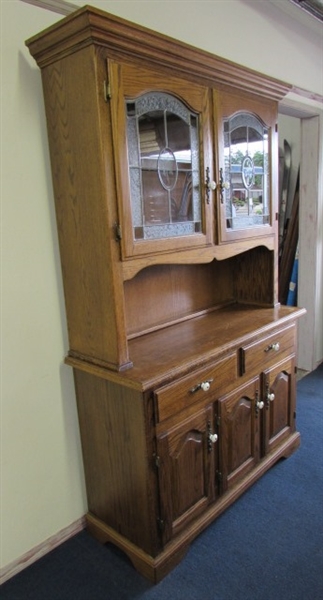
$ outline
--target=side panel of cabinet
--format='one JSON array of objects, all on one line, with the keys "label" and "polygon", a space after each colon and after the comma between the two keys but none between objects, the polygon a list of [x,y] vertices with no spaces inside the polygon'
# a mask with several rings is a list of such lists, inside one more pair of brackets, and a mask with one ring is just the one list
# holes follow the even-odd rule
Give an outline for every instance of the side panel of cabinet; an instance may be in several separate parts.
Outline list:
[{"label": "side panel of cabinet", "polygon": [[[176,77],[146,68],[141,65],[122,64],[109,61],[108,70],[111,89],[111,98],[110,102],[113,128],[113,142],[116,166],[116,176],[119,204],[119,215],[122,234],[121,245],[123,259],[179,250],[194,247],[203,247],[211,243],[213,212],[212,202],[206,202],[205,176],[207,166],[210,170],[209,178],[213,178],[213,167],[210,118],[211,119],[210,99],[211,91],[207,88]],[[134,239],[134,211],[131,201],[131,191],[129,174],[131,155],[127,142],[127,129],[126,100],[138,98],[148,92],[164,93],[178,99],[197,115],[199,122],[199,133],[198,148],[199,158],[202,222],[202,228],[200,232],[189,235],[169,235],[147,239]],[[163,144],[156,151],[156,162],[167,148],[162,149]]]},{"label": "side panel of cabinet", "polygon": [[160,548],[160,538],[157,528],[157,483],[153,460],[153,405],[145,400],[140,392],[75,369],[74,372],[87,495],[89,513],[154,557]]},{"label": "side panel of cabinet", "polygon": [[260,387],[260,381],[258,377],[233,392],[220,398],[218,402],[218,412],[220,420],[219,438],[220,458],[220,469],[222,476],[222,488],[223,492],[230,489],[249,472],[255,467],[259,460],[260,454],[260,418],[261,409],[256,405],[259,401]]},{"label": "side panel of cabinet", "polygon": [[210,433],[214,433],[214,423],[213,408],[211,405],[158,436],[157,441],[157,450],[159,462],[160,501],[161,509],[161,519],[163,527],[163,538],[164,544],[175,535],[184,529],[187,524],[203,512],[206,508],[215,498],[217,494],[215,486],[215,474],[217,462],[217,442],[212,443],[209,437]]},{"label": "side panel of cabinet", "polygon": [[114,265],[118,259],[119,251],[112,225],[116,220],[116,194],[115,189],[109,113],[102,93],[98,93],[105,76],[105,62],[97,56],[93,46],[84,48],[42,69],[42,76],[55,203],[65,297],[71,355],[115,369],[129,364],[125,326],[122,282]]},{"label": "side panel of cabinet", "polygon": [[295,431],[295,361],[293,356],[292,358],[264,372],[263,377],[263,392],[265,401],[264,418],[264,431],[263,450],[264,454],[268,453]]}]

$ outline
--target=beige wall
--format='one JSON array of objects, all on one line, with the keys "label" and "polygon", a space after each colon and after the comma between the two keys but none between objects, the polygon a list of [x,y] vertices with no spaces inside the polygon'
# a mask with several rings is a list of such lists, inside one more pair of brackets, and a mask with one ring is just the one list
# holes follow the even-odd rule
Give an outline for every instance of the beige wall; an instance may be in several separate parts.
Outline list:
[{"label": "beige wall", "polygon": [[2,312],[1,335],[2,340],[1,431],[1,565],[6,565],[81,516],[86,507],[72,377],[70,370],[62,364],[67,345],[61,280],[54,220],[49,163],[46,140],[45,123],[39,72],[24,45],[24,39],[57,20],[58,15],[12,0],[1,3],[2,37],[1,50],[2,68],[1,87],[2,99],[1,145],[2,257]]},{"label": "beige wall", "polygon": [[[2,258],[2,331],[1,496],[1,559],[3,567],[10,565],[31,550],[81,517],[86,509],[81,455],[71,370],[62,363],[68,348],[61,278],[55,224],[43,105],[39,71],[23,41],[61,18],[58,14],[15,0],[1,0],[2,120],[1,144]],[[247,0],[214,1],[156,0],[91,2],[94,5],[273,76],[293,83],[314,93],[323,93],[320,49],[321,39],[316,28],[302,27],[298,19],[278,8],[274,0],[258,3]]]}]

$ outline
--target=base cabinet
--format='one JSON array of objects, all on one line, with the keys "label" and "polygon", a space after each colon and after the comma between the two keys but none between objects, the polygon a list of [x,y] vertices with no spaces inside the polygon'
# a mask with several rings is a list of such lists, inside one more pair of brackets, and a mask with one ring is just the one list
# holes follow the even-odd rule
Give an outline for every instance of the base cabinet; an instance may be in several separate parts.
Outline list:
[{"label": "base cabinet", "polygon": [[[102,543],[110,541],[126,552],[135,566],[143,575],[156,582],[166,575],[182,558],[194,538],[276,462],[283,457],[288,457],[299,445],[300,437],[295,427],[295,354],[294,341],[296,333],[295,311],[280,309],[281,315],[293,316],[293,322],[280,326],[267,322],[267,335],[256,334],[252,327],[258,313],[263,320],[263,312],[251,308],[244,312],[250,319],[250,330],[241,347],[240,336],[230,340],[230,348],[223,357],[222,335],[228,336],[228,326],[222,324],[230,314],[233,330],[240,334],[244,325],[235,310],[212,316],[212,330],[219,341],[220,357],[179,377],[173,375],[165,365],[164,379],[155,388],[151,380],[141,381],[141,386],[134,380],[132,370],[112,377],[103,369],[95,369],[93,374],[84,371],[84,365],[74,363],[79,416],[89,503],[88,528]],[[180,335],[173,337],[169,330],[169,365],[179,355],[182,344]],[[155,342],[150,348],[152,362],[161,352]],[[147,355],[149,335],[140,342],[142,354]],[[262,372],[258,370],[261,351],[265,354],[262,363],[268,366]],[[189,325],[181,324],[179,329],[184,334]]]}]

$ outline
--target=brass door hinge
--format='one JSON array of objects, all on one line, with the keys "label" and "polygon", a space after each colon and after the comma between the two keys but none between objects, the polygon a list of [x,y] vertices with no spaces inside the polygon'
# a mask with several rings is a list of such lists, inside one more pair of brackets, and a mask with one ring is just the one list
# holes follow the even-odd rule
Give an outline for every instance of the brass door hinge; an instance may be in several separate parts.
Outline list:
[{"label": "brass door hinge", "polygon": [[110,83],[105,80],[104,81],[104,89],[103,94],[104,92],[104,98],[105,102],[108,102],[111,98],[111,88]]},{"label": "brass door hinge", "polygon": [[118,242],[122,240],[122,235],[121,228],[119,223],[115,223],[115,238]]}]

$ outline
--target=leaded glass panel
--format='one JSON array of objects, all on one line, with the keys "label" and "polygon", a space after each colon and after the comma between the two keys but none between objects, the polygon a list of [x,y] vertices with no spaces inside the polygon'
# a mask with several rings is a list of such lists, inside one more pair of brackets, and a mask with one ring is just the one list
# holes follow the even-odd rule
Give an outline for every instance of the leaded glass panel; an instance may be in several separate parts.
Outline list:
[{"label": "leaded glass panel", "polygon": [[224,179],[228,186],[223,191],[226,210],[226,223],[227,229],[243,229],[260,225],[270,224],[270,195],[268,129],[257,117],[249,113],[241,112],[224,121],[223,127],[224,141]]},{"label": "leaded glass panel", "polygon": [[198,116],[190,111],[180,100],[166,93],[147,93],[135,100],[127,100],[126,105],[128,154],[130,175],[130,188],[134,239],[144,239],[151,240],[178,236],[191,235],[202,230],[201,217],[201,202],[199,152],[199,128]]}]

